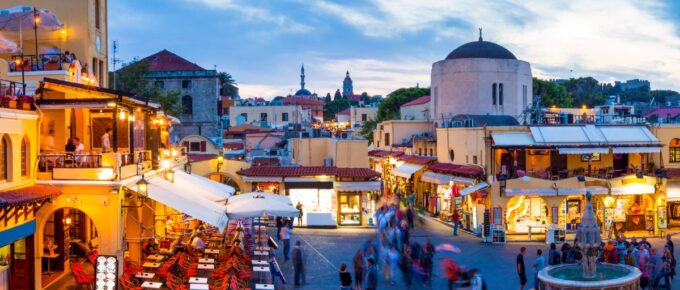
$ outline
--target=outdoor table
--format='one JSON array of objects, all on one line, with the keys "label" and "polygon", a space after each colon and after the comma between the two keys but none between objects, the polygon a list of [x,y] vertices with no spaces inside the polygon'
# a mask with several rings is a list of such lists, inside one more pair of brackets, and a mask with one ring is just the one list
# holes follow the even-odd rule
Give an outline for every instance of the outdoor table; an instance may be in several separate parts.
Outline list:
[{"label": "outdoor table", "polygon": [[209,254],[219,254],[220,250],[218,249],[206,249],[205,248],[204,253]]},{"label": "outdoor table", "polygon": [[159,251],[160,254],[171,254],[174,252],[171,249],[163,248],[162,247]]},{"label": "outdoor table", "polygon": [[145,262],[142,266],[145,268],[158,268],[162,265],[159,263],[149,262]]},{"label": "outdoor table", "polygon": [[263,256],[269,255],[269,253],[264,251],[254,251],[254,255],[258,255]]},{"label": "outdoor table", "polygon": [[214,264],[203,264],[199,263],[197,267],[197,269],[208,270],[213,270],[214,268]]},{"label": "outdoor table", "polygon": [[[529,225],[527,226],[528,230],[528,239],[531,240],[532,230],[532,228],[544,228],[542,229],[547,230],[547,226],[545,225]],[[547,235],[546,236],[547,238]]]},{"label": "outdoor table", "polygon": [[146,279],[153,279],[155,275],[156,274],[152,273],[143,272],[142,273],[138,273],[134,276],[137,278]]},{"label": "outdoor table", "polygon": [[255,287],[256,290],[271,290],[275,289],[274,285],[272,284],[256,284]]},{"label": "outdoor table", "polygon": [[254,272],[269,272],[270,270],[270,268],[269,267],[261,266],[254,266],[253,269]]},{"label": "outdoor table", "polygon": [[143,288],[155,289],[159,289],[162,287],[163,283],[159,282],[156,282],[146,281],[141,284],[142,289]]},{"label": "outdoor table", "polygon": [[198,261],[198,263],[209,264],[213,264],[215,262],[214,259],[210,258],[199,258]]},{"label": "outdoor table", "polygon": [[199,290],[208,290],[210,289],[208,284],[190,284],[190,285],[189,289],[194,290],[194,289]]},{"label": "outdoor table", "polygon": [[52,259],[56,259],[61,254],[55,253],[53,254],[44,254],[43,257],[47,259],[47,270],[46,274],[49,276],[54,273],[52,272],[51,271],[51,261]]},{"label": "outdoor table", "polygon": [[196,284],[207,284],[208,282],[208,278],[204,277],[192,277],[189,279],[189,283]]},{"label": "outdoor table", "polygon": [[270,251],[270,247],[264,246],[257,246],[255,249],[255,250],[260,251]]},{"label": "outdoor table", "polygon": [[269,264],[269,262],[262,260],[263,261],[257,260],[253,260],[251,261],[253,265],[261,266],[265,266]]},{"label": "outdoor table", "polygon": [[161,261],[161,260],[165,259],[165,256],[161,255],[150,255],[146,257],[146,259],[151,260]]}]

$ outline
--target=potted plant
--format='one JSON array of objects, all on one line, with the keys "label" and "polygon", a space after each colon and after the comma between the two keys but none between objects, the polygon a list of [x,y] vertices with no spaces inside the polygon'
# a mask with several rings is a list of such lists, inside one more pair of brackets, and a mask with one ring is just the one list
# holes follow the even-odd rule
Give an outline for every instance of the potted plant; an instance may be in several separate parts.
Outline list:
[{"label": "potted plant", "polygon": [[34,100],[33,101],[33,97],[24,95],[18,98],[17,107],[17,108],[25,110],[30,110]]},{"label": "potted plant", "polygon": [[16,96],[7,95],[2,97],[0,102],[1,102],[2,107],[7,108],[11,108],[13,109],[17,107]]}]

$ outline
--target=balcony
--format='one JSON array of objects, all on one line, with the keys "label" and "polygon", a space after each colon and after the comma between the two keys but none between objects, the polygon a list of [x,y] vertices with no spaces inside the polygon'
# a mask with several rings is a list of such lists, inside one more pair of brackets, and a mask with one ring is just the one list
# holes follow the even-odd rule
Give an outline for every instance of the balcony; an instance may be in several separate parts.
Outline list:
[{"label": "balcony", "polygon": [[151,151],[147,150],[135,151],[134,154],[128,153],[106,153],[86,152],[81,154],[77,154],[68,152],[52,153],[38,154],[38,180],[72,180],[105,181],[113,181],[122,180],[151,170],[153,166]]}]

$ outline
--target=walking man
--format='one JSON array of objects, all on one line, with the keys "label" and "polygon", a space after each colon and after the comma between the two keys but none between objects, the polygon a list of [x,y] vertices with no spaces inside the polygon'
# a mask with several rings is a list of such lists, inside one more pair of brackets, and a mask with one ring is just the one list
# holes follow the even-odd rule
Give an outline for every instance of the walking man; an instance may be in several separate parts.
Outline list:
[{"label": "walking man", "polygon": [[281,239],[281,229],[283,226],[283,221],[282,217],[277,216],[275,220],[276,221],[277,235],[277,241],[280,241]]},{"label": "walking man", "polygon": [[367,262],[368,262],[368,268],[366,274],[364,285],[366,290],[375,290],[377,289],[378,279],[378,275],[375,263],[375,261],[373,258],[369,258]]},{"label": "walking man", "polygon": [[296,206],[296,209],[299,211],[298,216],[298,226],[302,226],[303,208],[303,206],[299,200]]},{"label": "walking man", "polygon": [[535,260],[534,265],[533,265],[535,269],[534,282],[534,289],[539,289],[538,282],[538,272],[542,270],[544,268],[545,264],[545,260],[543,256],[542,255],[542,251],[541,249],[537,249],[537,257]]},{"label": "walking man", "polygon": [[459,215],[457,210],[454,210],[452,217],[453,222],[454,224],[453,235],[456,236],[457,236],[458,229],[460,222],[460,215]]},{"label": "walking man", "polygon": [[284,256],[284,263],[288,261],[289,260],[290,246],[291,229],[287,226],[287,222],[283,224],[283,226],[280,231],[281,238],[283,242],[284,248],[283,246]]},{"label": "walking man", "polygon": [[524,290],[525,286],[527,282],[524,259],[524,255],[526,251],[526,247],[521,247],[516,259],[516,268],[518,276],[520,281],[519,290]]},{"label": "walking man", "polygon": [[292,259],[294,270],[294,286],[300,286],[300,281],[301,279],[303,284],[306,284],[306,280],[304,266],[304,255],[300,240],[297,240],[294,248],[292,254]]}]

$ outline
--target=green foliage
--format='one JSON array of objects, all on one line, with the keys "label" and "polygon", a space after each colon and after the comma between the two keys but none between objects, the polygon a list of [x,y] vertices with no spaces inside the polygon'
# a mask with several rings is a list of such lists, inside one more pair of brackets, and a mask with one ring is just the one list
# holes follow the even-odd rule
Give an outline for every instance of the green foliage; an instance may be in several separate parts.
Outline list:
[{"label": "green foliage", "polygon": [[342,94],[341,94],[339,89],[337,90],[336,91],[334,95],[333,101],[337,101],[338,100],[343,99]]},{"label": "green foliage", "polygon": [[371,119],[367,120],[369,121],[364,122],[364,124],[359,133],[361,136],[365,138],[371,143],[373,142],[373,132],[377,126],[378,123],[377,120]]},{"label": "green foliage", "polygon": [[430,94],[430,88],[410,87],[412,88],[401,88],[396,90],[389,94],[387,98],[382,101],[378,108],[377,119],[379,123],[385,120],[392,120],[400,118],[400,106],[403,104],[420,97]]},{"label": "green foliage", "polygon": [[340,98],[324,104],[324,120],[331,120],[336,118],[337,113],[350,107],[350,106],[354,106],[358,104],[358,102],[343,98]]},{"label": "green foliage", "polygon": [[561,85],[550,81],[533,78],[533,95],[541,96],[541,105],[545,107],[555,106],[562,107],[569,107],[573,106],[572,101],[567,92],[565,88]]},{"label": "green foliage", "polygon": [[659,119],[658,115],[654,114],[646,118],[647,121],[652,124],[658,123]]},{"label": "green foliage", "polygon": [[233,97],[238,96],[238,89],[237,84],[233,78],[229,73],[225,72],[219,72],[217,75],[219,79],[220,83],[220,87],[222,88],[222,94]]},{"label": "green foliage", "polygon": [[326,97],[325,95],[325,103],[328,103],[332,101],[330,93],[327,93]]},{"label": "green foliage", "polygon": [[585,105],[591,107],[604,104],[607,100],[607,96],[613,93],[610,86],[601,85],[597,80],[591,77],[579,77],[581,78],[570,79],[563,84],[572,100],[572,104],[575,106]]},{"label": "green foliage", "polygon": [[134,61],[116,72],[116,89],[130,93],[136,97],[144,99],[148,99],[157,102],[161,105],[161,109],[167,114],[176,116],[182,113],[184,109],[181,105],[180,96],[180,92],[174,91],[163,92],[160,88],[155,85],[151,84],[149,79],[145,77],[149,69],[148,63],[144,61]]}]

